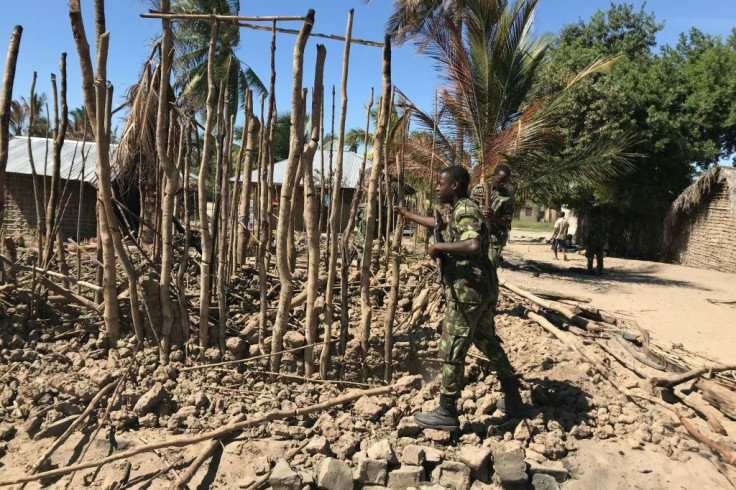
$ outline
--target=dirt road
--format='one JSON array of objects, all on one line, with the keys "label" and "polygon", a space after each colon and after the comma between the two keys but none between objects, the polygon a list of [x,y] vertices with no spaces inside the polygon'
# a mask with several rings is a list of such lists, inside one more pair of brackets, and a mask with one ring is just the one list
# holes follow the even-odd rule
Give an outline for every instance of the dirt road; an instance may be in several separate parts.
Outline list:
[{"label": "dirt road", "polygon": [[[721,362],[736,362],[736,303],[722,303],[736,301],[736,275],[669,264],[606,257],[604,276],[590,276],[585,273],[586,259],[584,255],[568,255],[569,261],[555,260],[549,244],[533,241],[549,235],[536,232],[514,230],[504,256],[508,261],[499,275],[520,286],[569,291],[591,297],[595,306],[636,321],[642,327],[648,329],[662,345],[683,345],[689,350]],[[535,268],[540,276],[535,277]]]}]

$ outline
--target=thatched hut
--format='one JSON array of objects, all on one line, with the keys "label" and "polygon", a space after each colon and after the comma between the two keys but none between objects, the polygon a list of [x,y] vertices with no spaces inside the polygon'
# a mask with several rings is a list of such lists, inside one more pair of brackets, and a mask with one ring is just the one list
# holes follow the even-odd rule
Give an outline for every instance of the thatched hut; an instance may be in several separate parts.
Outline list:
[{"label": "thatched hut", "polygon": [[704,174],[681,194],[673,204],[665,223],[665,246],[668,259],[674,262],[692,267],[712,269],[724,272],[736,273],[736,168],[726,167],[715,167]]}]

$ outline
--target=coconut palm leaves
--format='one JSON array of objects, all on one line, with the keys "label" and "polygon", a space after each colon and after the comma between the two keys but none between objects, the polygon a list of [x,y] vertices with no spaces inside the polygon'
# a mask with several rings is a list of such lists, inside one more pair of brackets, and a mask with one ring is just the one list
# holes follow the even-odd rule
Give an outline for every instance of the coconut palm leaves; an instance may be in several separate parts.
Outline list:
[{"label": "coconut palm leaves", "polygon": [[562,161],[552,157],[565,141],[558,124],[557,111],[569,88],[589,76],[609,70],[616,60],[600,60],[572,77],[565,88],[545,98],[530,101],[530,94],[539,70],[547,61],[547,52],[553,39],[549,36],[533,37],[532,26],[537,0],[453,0],[437,1],[401,0],[388,27],[396,29],[396,38],[411,36],[423,51],[434,60],[442,82],[438,92],[440,111],[435,117],[428,115],[409,102],[420,125],[426,133],[434,135],[430,149],[415,148],[412,153],[417,162],[431,158],[435,165],[459,163],[476,168],[475,177],[487,175],[502,161],[514,165],[518,192],[531,195],[543,188],[550,189],[576,181],[583,183],[610,177],[623,169],[628,156],[624,151],[633,143],[629,138],[609,139],[602,135],[600,140],[579,154]]},{"label": "coconut palm leaves", "polygon": [[[186,20],[175,23],[174,38],[174,66],[175,79],[174,87],[183,97],[192,99],[195,106],[204,107],[207,91],[207,59],[211,25],[209,21],[193,20]],[[218,86],[223,84],[228,86],[231,95],[230,99],[234,105],[242,100],[246,88],[250,88],[255,94],[261,94],[267,91],[264,85],[252,69],[235,55],[235,50],[240,41],[240,30],[238,26],[221,24],[218,28],[218,38],[215,50],[215,79]],[[240,9],[238,0],[175,0],[172,5],[172,10],[177,13],[215,13],[223,15],[237,15]],[[231,107],[231,113],[235,113],[236,107]]]}]

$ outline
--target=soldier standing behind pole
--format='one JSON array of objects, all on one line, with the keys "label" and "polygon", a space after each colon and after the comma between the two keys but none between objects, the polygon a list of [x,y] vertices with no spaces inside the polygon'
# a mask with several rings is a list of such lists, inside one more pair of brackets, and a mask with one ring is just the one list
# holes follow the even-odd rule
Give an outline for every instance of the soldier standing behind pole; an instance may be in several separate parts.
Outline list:
[{"label": "soldier standing behind pole", "polygon": [[[429,247],[428,254],[434,259],[442,258],[447,307],[443,327],[440,349],[443,363],[441,375],[439,407],[431,412],[414,415],[419,427],[450,431],[460,430],[456,403],[464,386],[464,364],[466,355],[471,343],[475,344],[488,358],[500,381],[505,397],[499,407],[510,412],[523,410],[523,403],[519,391],[519,382],[495,332],[493,308],[497,300],[499,286],[495,268],[491,265],[488,255],[490,240],[485,221],[478,205],[468,197],[469,173],[460,164],[446,168],[439,174],[436,189],[439,201],[452,207],[447,223],[441,223],[441,228],[446,228],[447,242],[435,243]],[[397,206],[394,211],[411,221],[429,228],[435,227],[435,218],[417,215],[408,211],[405,207]]]},{"label": "soldier standing behind pole", "polygon": [[511,168],[505,164],[499,164],[495,167],[491,182],[491,192],[490,201],[486,203],[485,198],[485,193],[483,184],[474,185],[471,198],[482,207],[484,216],[490,231],[490,238],[489,257],[493,266],[497,268],[500,262],[501,253],[508,241],[514,209],[513,193],[506,187],[511,174]]}]

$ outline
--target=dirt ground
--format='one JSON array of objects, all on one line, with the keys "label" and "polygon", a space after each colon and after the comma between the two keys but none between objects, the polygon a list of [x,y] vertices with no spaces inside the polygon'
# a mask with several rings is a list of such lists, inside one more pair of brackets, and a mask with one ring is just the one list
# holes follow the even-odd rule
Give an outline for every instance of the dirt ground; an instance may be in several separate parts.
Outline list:
[{"label": "dirt ground", "polygon": [[[477,490],[518,489],[609,490],[730,489],[735,477],[711,450],[694,440],[667,409],[621,391],[647,393],[648,382],[612,360],[603,347],[625,357],[624,348],[611,338],[574,336],[580,347],[605,367],[601,371],[564,342],[526,317],[520,299],[502,291],[495,324],[510,360],[520,376],[526,412],[506,416],[495,407],[502,389],[486,362],[472,349],[466,366],[466,386],[459,401],[461,433],[454,436],[438,431],[421,431],[413,421],[413,414],[436,407],[438,386],[438,328],[442,320],[434,265],[414,257],[410,266],[402,266],[398,324],[394,332],[395,391],[391,395],[364,396],[350,405],[261,424],[225,443],[193,476],[188,488],[247,488],[271,470],[292,480],[287,488],[272,479],[270,488],[348,490],[354,488],[386,489],[420,488]],[[90,444],[85,462],[179,435],[194,436],[220,427],[236,416],[252,419],[274,411],[304,407],[340,396],[361,380],[358,325],[360,313],[357,295],[351,295],[348,353],[333,366],[332,379],[342,378],[347,384],[302,379],[304,359],[300,352],[284,354],[283,371],[292,377],[275,380],[262,374],[264,362],[187,371],[186,367],[220,360],[218,349],[208,349],[199,360],[178,355],[163,366],[152,344],[137,352],[132,334],[109,352],[91,324],[74,330],[62,319],[79,313],[73,309],[52,321],[27,322],[22,315],[25,308],[17,290],[6,289],[4,302],[18,304],[0,314],[0,481],[22,476],[103,386],[122,378],[118,395],[103,403],[51,458],[52,468],[78,462],[83,446]],[[592,297],[595,305],[636,321],[653,332],[655,339],[683,343],[689,350],[702,350],[720,359],[729,360],[728,313],[736,309],[708,304],[704,298],[730,299],[735,287],[723,277],[717,287],[709,272],[656,264],[608,259],[609,272],[601,278],[578,273],[573,267],[584,268],[584,257],[572,256],[570,263],[551,263],[549,247],[515,236],[507,251],[503,275],[509,282],[550,289],[566,288]],[[25,488],[169,488],[207,443],[165,448],[69,475],[31,483]],[[368,359],[371,385],[381,385],[384,307],[375,306]],[[224,359],[248,357],[239,330],[255,315],[234,309],[227,322],[233,332]],[[303,307],[295,308],[286,347],[304,346]],[[718,312],[719,337],[713,338],[717,326],[704,326],[705,309],[695,312],[684,303],[694,302]],[[336,485],[325,465],[342,465],[351,484]],[[729,435],[713,439],[732,448],[736,422],[724,421]],[[704,433],[708,426],[691,410],[682,407],[682,414]],[[279,458],[303,444],[309,445],[288,461],[288,472]],[[416,470],[416,485],[401,485],[397,480]],[[382,287],[372,290],[377,305],[386,304]],[[694,343],[688,333],[690,323],[704,333]],[[660,325],[684,315],[673,329]],[[387,281],[382,270],[374,278],[378,285]],[[98,422],[104,430],[89,444]],[[551,264],[561,270],[549,273]]]},{"label": "dirt ground", "polygon": [[[584,274],[587,265],[585,255],[568,254],[568,262],[563,261],[562,253],[556,261],[549,244],[536,242],[540,237],[549,238],[548,233],[514,230],[504,256],[509,262],[500,274],[515,284],[555,290],[565,290],[590,297],[596,306],[634,320],[642,327],[647,329],[664,344],[681,345],[706,357],[726,363],[736,363],[736,275],[670,264],[608,257],[604,259],[604,273],[601,277]],[[541,273],[535,278],[533,270],[517,267],[520,260],[542,264]]]}]

